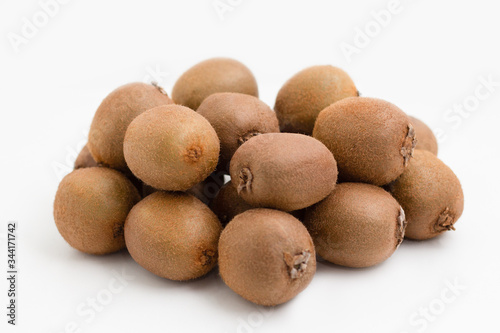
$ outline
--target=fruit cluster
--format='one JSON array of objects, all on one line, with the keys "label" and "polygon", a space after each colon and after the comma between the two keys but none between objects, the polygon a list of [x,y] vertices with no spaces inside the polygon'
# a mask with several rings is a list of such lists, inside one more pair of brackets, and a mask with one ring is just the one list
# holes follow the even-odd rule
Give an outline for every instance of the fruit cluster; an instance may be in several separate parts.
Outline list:
[{"label": "fruit cluster", "polygon": [[303,290],[310,282],[316,270],[316,254],[335,264],[351,267],[366,267],[378,264],[390,257],[405,238],[420,240],[429,239],[451,229],[463,212],[463,194],[459,180],[451,170],[437,158],[437,142],[431,130],[422,122],[408,116],[395,105],[379,99],[361,97],[351,78],[341,69],[330,66],[314,66],[299,72],[284,84],[278,94],[274,110],[258,99],[256,79],[247,67],[232,59],[216,58],[199,63],[183,74],[173,88],[171,100],[157,84],[133,83],[120,87],[107,96],[97,110],[90,128],[88,142],[75,163],[75,170],[65,177],[59,186],[54,203],[54,217],[59,232],[72,247],[90,254],[107,254],[126,248],[137,263],[154,274],[173,280],[189,280],[203,276],[218,264],[221,277],[232,290],[253,303],[270,306],[286,302]]}]

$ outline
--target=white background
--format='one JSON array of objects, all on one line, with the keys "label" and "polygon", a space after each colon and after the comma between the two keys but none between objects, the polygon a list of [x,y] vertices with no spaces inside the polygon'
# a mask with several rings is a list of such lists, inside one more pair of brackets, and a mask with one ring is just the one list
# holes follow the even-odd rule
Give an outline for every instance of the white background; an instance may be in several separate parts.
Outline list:
[{"label": "white background", "polygon": [[[75,324],[82,332],[432,332],[497,332],[500,290],[499,152],[498,139],[500,87],[492,87],[490,94],[479,101],[474,95],[483,78],[500,82],[499,9],[496,1],[401,0],[399,10],[385,27],[376,32],[371,12],[388,8],[390,0],[338,1],[262,1],[221,0],[234,6],[220,17],[213,6],[214,0],[192,1],[96,1],[70,1],[15,50],[8,38],[22,33],[25,18],[32,22],[42,9],[37,0],[0,2],[0,113],[1,175],[0,208],[1,232],[0,259],[3,273],[7,262],[5,233],[7,221],[18,221],[19,265],[18,327],[12,328],[5,323],[7,281],[1,273],[1,331],[61,333]],[[178,76],[193,64],[213,56],[234,57],[252,69],[259,83],[261,98],[272,107],[280,86],[296,72],[310,65],[329,64],[341,67],[351,75],[363,95],[387,99],[444,134],[439,155],[460,177],[466,197],[465,210],[456,231],[426,242],[405,241],[393,257],[381,265],[368,269],[347,269],[319,262],[316,275],[309,288],[289,303],[267,311],[242,299],[223,284],[215,271],[204,279],[184,284],[156,278],[123,253],[101,257],[87,256],[69,247],[58,233],[52,217],[52,203],[61,175],[67,172],[85,139],[93,114],[102,99],[116,87],[132,81],[152,81],[152,72],[169,93]],[[358,29],[373,28],[368,46],[361,45],[349,61],[339,47],[354,43]],[[87,302],[94,297],[104,302],[93,315]],[[124,271],[134,278],[116,285],[115,274]],[[461,115],[452,110],[455,104],[471,103]],[[453,292],[448,285],[457,283],[464,289]],[[431,306],[428,319],[417,314]],[[452,300],[445,304],[441,299],[443,294]],[[109,300],[111,283],[115,292]]]}]

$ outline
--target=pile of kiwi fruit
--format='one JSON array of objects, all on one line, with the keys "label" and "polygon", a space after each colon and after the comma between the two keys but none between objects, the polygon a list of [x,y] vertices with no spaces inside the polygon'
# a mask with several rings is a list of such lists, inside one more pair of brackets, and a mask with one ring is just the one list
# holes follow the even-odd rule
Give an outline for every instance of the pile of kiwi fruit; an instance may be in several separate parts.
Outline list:
[{"label": "pile of kiwi fruit", "polygon": [[300,71],[286,82],[278,92],[274,110],[258,98],[257,80],[247,66],[233,59],[215,58],[198,63],[178,78],[170,97],[158,84],[132,83],[119,87],[108,95],[97,109],[90,128],[88,142],[76,159],[74,169],[60,183],[54,200],[54,219],[58,230],[68,244],[83,253],[105,255],[125,249],[138,264],[155,275],[175,281],[197,280],[217,267],[223,282],[243,298],[260,305],[275,306],[291,300],[309,285],[315,273],[317,256],[336,265],[355,268],[375,266],[388,259],[405,239],[427,240],[454,229],[464,209],[464,195],[457,175],[437,157],[438,143],[431,129],[422,121],[409,116],[394,104],[377,98],[361,97],[353,81],[344,70],[331,66],[313,66]]}]

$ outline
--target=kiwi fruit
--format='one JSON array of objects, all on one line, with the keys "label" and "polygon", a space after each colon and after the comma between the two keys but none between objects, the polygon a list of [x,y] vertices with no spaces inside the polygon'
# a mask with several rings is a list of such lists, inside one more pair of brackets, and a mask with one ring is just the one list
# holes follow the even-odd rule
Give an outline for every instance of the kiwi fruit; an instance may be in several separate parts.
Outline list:
[{"label": "kiwi fruit", "polygon": [[98,166],[97,162],[95,161],[90,152],[88,148],[88,145],[85,145],[80,152],[75,161],[74,165],[74,169],[85,168]]},{"label": "kiwi fruit", "polygon": [[185,192],[193,195],[205,204],[208,205],[212,202],[224,184],[224,173],[220,171],[215,171],[207,178],[201,182],[195,185]]},{"label": "kiwi fruit", "polygon": [[315,250],[312,239],[303,224],[288,213],[270,209],[251,209],[236,216],[222,232],[219,243],[219,264],[220,274],[225,283],[234,291],[245,299],[257,304],[267,306],[273,306],[287,302],[307,287],[315,274],[316,266]]},{"label": "kiwi fruit", "polygon": [[460,182],[452,170],[432,153],[425,150],[416,150],[410,164],[403,174],[394,182],[389,185],[388,189],[405,210],[408,222],[405,237],[416,240],[423,240],[435,237],[449,230],[455,230],[455,224],[462,214],[464,206],[464,196]]},{"label": "kiwi fruit", "polygon": [[161,277],[178,281],[194,279],[202,276],[209,272],[216,265],[218,240],[222,229],[220,222],[215,215],[208,207],[195,197],[186,193],[170,193],[162,191],[158,191],[148,196],[133,207],[126,220],[125,227],[125,239],[128,251],[136,262],[147,270]]},{"label": "kiwi fruit", "polygon": [[98,255],[106,254],[118,251],[125,247],[123,228],[127,215],[132,207],[140,200],[139,193],[133,184],[122,174],[115,170],[103,167],[90,167],[75,170],[66,176],[59,185],[54,202],[54,217],[56,225],[61,235],[73,248],[86,253]]},{"label": "kiwi fruit", "polygon": [[230,171],[232,182],[240,196],[252,206],[279,209],[285,211],[293,211],[308,207],[323,199],[334,189],[337,179],[337,167],[335,159],[327,147],[319,141],[309,136],[291,133],[269,133],[256,136],[250,139],[238,148],[233,157],[230,164]]},{"label": "kiwi fruit", "polygon": [[230,161],[238,147],[252,137],[264,133],[277,133],[280,131],[278,121],[275,112],[268,106],[256,97],[238,93],[216,93],[206,98],[196,111],[206,118],[214,128],[221,142],[221,149],[219,165],[221,170],[228,170]]},{"label": "kiwi fruit", "polygon": [[216,132],[205,118],[189,108],[178,105],[166,105],[151,109],[143,113],[133,120],[126,131],[123,150],[126,162],[133,174],[147,184],[157,189],[172,191],[185,191],[204,180],[214,171],[217,166],[220,148],[220,143]]},{"label": "kiwi fruit", "polygon": [[379,99],[360,97],[344,99],[326,108],[319,114],[314,128],[313,137],[324,143],[332,152],[338,164],[339,178],[340,182],[364,182],[379,186],[387,184],[401,175],[412,156],[416,143],[415,132],[407,115],[395,105]]},{"label": "kiwi fruit", "polygon": [[337,185],[333,192],[324,200],[316,205],[307,209],[305,214],[304,223],[313,238],[318,255],[328,261],[339,265],[356,268],[373,266],[380,263],[390,257],[403,240],[406,225],[404,211],[396,200],[387,192],[383,189],[373,185],[361,183],[342,183]]},{"label": "kiwi fruit", "polygon": [[438,143],[436,138],[432,130],[423,122],[415,117],[409,116],[410,121],[415,131],[417,142],[415,149],[421,149],[426,150],[436,155],[438,154]]},{"label": "kiwi fruit", "polygon": [[190,68],[180,77],[175,84],[172,91],[172,97],[176,104],[184,105],[194,110],[198,108],[205,98],[215,93],[222,92],[233,92],[246,94],[258,97],[258,90],[257,83],[254,76],[248,68],[240,62],[233,59],[225,58],[213,58],[201,62]]},{"label": "kiwi fruit", "polygon": [[299,133],[311,135],[314,127],[315,121],[320,111],[332,104],[344,98],[360,96],[358,91],[349,75],[341,69],[330,65],[314,66],[305,69],[296,74],[286,82],[280,90],[277,96],[274,108],[278,117],[281,131]]},{"label": "kiwi fruit", "polygon": [[212,210],[218,217],[223,226],[225,226],[237,215],[254,208],[256,208],[249,204],[245,201],[238,195],[236,187],[230,181],[223,186],[218,193],[210,205],[210,207]]},{"label": "kiwi fruit", "polygon": [[132,83],[120,87],[108,95],[103,101],[97,110],[94,116],[89,133],[88,147],[93,157],[97,163],[110,167],[126,171],[127,167],[123,152],[123,141],[127,128],[134,118],[143,112],[154,107],[173,103],[163,89],[154,84],[136,83]]}]

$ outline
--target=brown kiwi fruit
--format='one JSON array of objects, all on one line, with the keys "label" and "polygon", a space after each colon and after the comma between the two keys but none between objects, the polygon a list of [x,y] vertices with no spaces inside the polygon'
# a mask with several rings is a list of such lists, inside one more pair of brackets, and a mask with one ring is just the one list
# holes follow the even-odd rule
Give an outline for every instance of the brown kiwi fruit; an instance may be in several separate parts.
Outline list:
[{"label": "brown kiwi fruit", "polygon": [[369,267],[380,263],[390,257],[403,240],[406,225],[404,211],[396,200],[387,192],[381,188],[373,185],[360,183],[342,183],[337,185],[335,189],[325,200],[306,210],[304,222],[314,241],[317,253],[326,260],[335,264],[350,267]]},{"label": "brown kiwi fruit", "polygon": [[419,149],[426,150],[436,155],[438,154],[438,143],[436,138],[432,130],[423,122],[415,117],[409,116],[410,121],[413,126],[415,130],[417,140],[417,144],[415,149]]},{"label": "brown kiwi fruit", "polygon": [[236,187],[230,181],[223,186],[217,194],[210,206],[213,212],[217,215],[223,226],[225,226],[237,215],[254,208],[256,208],[249,204],[245,201],[238,195]]},{"label": "brown kiwi fruit", "polygon": [[221,154],[219,164],[221,170],[229,170],[229,164],[231,159],[238,147],[252,137],[264,133],[279,133],[279,127],[278,120],[274,111],[259,99],[253,96],[237,93],[216,93],[206,98],[196,111],[206,118],[214,128],[219,137],[221,144]]},{"label": "brown kiwi fruit", "polygon": [[137,204],[130,212],[125,223],[125,239],[128,251],[136,262],[149,271],[161,277],[173,280],[188,280],[200,277],[207,273],[216,265],[218,240],[222,229],[221,225],[214,213],[204,204],[194,196],[184,193],[171,193],[159,191],[150,195]]},{"label": "brown kiwi fruit", "polygon": [[224,173],[220,171],[215,171],[207,178],[203,181],[194,186],[185,192],[193,195],[201,201],[207,205],[209,205],[214,199],[224,184]]},{"label": "brown kiwi fruit", "polygon": [[311,135],[314,127],[315,121],[319,113],[328,106],[344,98],[359,96],[359,93],[352,80],[346,72],[339,68],[328,65],[323,66],[315,66],[304,69],[289,79],[279,91],[274,108],[277,114],[282,132],[291,132]]},{"label": "brown kiwi fruit", "polygon": [[432,153],[424,150],[416,150],[410,164],[403,174],[394,182],[389,185],[388,189],[404,208],[408,222],[405,236],[410,239],[421,240],[433,238],[449,230],[455,230],[455,224],[462,214],[464,206],[464,196],[460,182],[451,169],[447,166]]},{"label": "brown kiwi fruit", "polygon": [[97,162],[95,161],[90,152],[88,148],[88,145],[85,145],[80,152],[75,161],[74,165],[74,169],[85,168],[98,166]]},{"label": "brown kiwi fruit", "polygon": [[273,306],[287,302],[307,287],[314,275],[316,267],[315,249],[311,238],[303,224],[292,216],[284,212],[268,209],[252,209],[236,216],[222,232],[219,243],[219,264],[220,274],[225,283],[234,291],[245,299],[260,305]]},{"label": "brown kiwi fruit", "polygon": [[88,147],[94,159],[100,164],[125,171],[128,169],[124,158],[123,149],[123,141],[127,128],[134,118],[143,112],[157,106],[169,104],[173,103],[164,90],[156,85],[141,83],[132,83],[120,87],[108,95],[103,101],[97,110],[93,119],[89,133]]},{"label": "brown kiwi fruit", "polygon": [[344,99],[326,108],[319,114],[313,132],[313,136],[325,144],[332,152],[338,164],[339,178],[343,182],[363,182],[381,186],[395,180],[404,170],[412,156],[416,143],[414,130],[407,115],[396,106],[388,102],[379,99],[360,97]]},{"label": "brown kiwi fruit", "polygon": [[75,170],[66,176],[59,185],[54,202],[54,217],[57,228],[64,239],[74,248],[85,253],[100,255],[119,251],[125,247],[123,232],[123,225],[130,210],[140,199],[139,193],[133,184],[122,174],[118,171],[103,167],[89,167]]},{"label": "brown kiwi fruit", "polygon": [[185,191],[207,178],[215,169],[218,162],[220,143],[215,131],[205,118],[189,108],[178,105],[167,105],[154,108],[143,113],[133,120],[126,132],[123,149],[127,164],[133,174],[145,183],[158,189],[172,191]]},{"label": "brown kiwi fruit", "polygon": [[246,94],[258,97],[258,90],[257,83],[254,76],[248,68],[240,62],[233,59],[225,58],[212,58],[199,63],[189,69],[178,79],[173,88],[172,97],[175,103],[183,105],[196,110],[206,97],[219,92],[233,92]]},{"label": "brown kiwi fruit", "polygon": [[243,144],[236,152],[231,160],[230,171],[232,181],[240,196],[251,205],[261,207],[275,208],[285,211],[293,211],[308,207],[325,198],[334,189],[337,179],[337,168],[335,159],[326,146],[312,137],[300,134],[286,133],[266,133],[252,138]]}]

